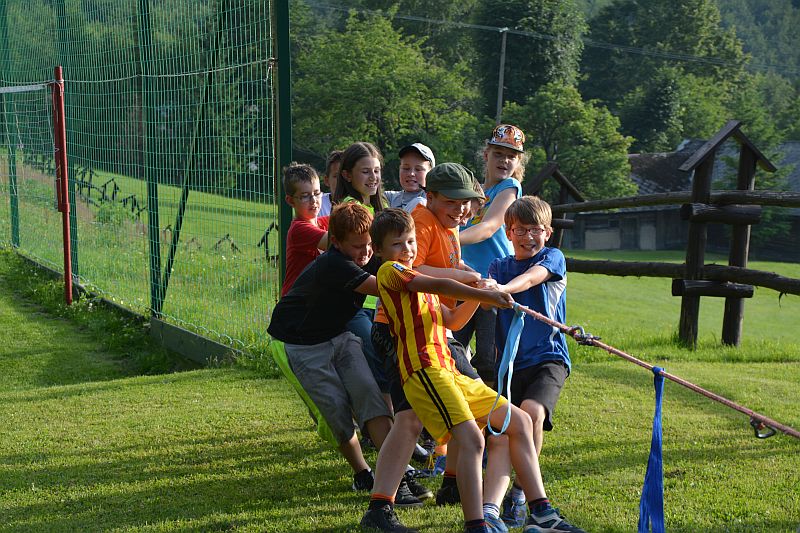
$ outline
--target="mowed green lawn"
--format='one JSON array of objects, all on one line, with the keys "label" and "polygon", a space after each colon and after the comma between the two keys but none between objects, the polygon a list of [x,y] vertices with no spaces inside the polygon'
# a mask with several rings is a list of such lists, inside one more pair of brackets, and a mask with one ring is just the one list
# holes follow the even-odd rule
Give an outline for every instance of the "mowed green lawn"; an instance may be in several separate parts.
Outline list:
[{"label": "mowed green lawn", "polygon": [[[113,326],[120,319],[100,317],[104,310],[86,305],[74,312],[52,307],[59,291],[58,284],[18,276],[21,266],[12,253],[0,252],[0,419],[0,531],[354,531],[367,502],[365,495],[351,492],[347,463],[318,439],[303,406],[286,384],[238,366],[141,376],[142,333]],[[702,304],[701,349],[692,353],[670,344],[680,302],[669,295],[668,281],[569,275],[569,322],[583,324],[604,340],[793,427],[800,429],[800,366],[796,333],[798,299],[760,290],[746,306],[745,343],[740,351],[716,347],[720,326],[708,304]],[[664,473],[666,523],[668,531],[794,532],[800,524],[800,441],[780,435],[762,441],[754,438],[746,417],[669,382],[664,397]],[[638,501],[649,451],[653,408],[652,375],[641,368],[571,343],[575,367],[559,402],[555,431],[547,435],[541,463],[550,497],[569,519],[590,531],[628,532],[637,529]],[[429,532],[461,531],[460,510],[426,505],[423,509],[401,512],[403,522]],[[111,324],[105,330],[87,326],[96,321]]]}]

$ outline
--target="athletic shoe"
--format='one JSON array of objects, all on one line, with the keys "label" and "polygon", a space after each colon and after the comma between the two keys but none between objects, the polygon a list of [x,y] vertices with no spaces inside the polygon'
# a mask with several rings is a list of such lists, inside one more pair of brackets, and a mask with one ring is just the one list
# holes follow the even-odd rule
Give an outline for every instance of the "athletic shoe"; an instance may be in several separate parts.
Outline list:
[{"label": "athletic shoe", "polygon": [[378,509],[368,510],[361,519],[360,526],[363,531],[376,531],[394,533],[418,533],[418,530],[406,527],[402,524],[391,506],[387,504]]},{"label": "athletic shoe", "polygon": [[358,473],[353,476],[354,482],[353,480],[352,489],[355,491],[366,491],[368,492],[372,490],[374,483],[374,475],[372,471],[366,469]]},{"label": "athletic shoe", "polygon": [[504,497],[502,504],[501,518],[508,527],[522,527],[525,525],[528,512],[527,502],[517,503],[512,500],[510,493]]},{"label": "athletic shoe", "polygon": [[464,532],[465,533],[490,533],[490,532],[489,528],[485,525],[481,525],[483,526],[467,527],[465,525]]},{"label": "athletic shoe", "polygon": [[442,506],[443,505],[455,505],[461,502],[459,490],[457,485],[451,485],[447,486],[443,486],[436,492],[436,505]]},{"label": "athletic shoe", "polygon": [[434,496],[432,491],[424,485],[416,480],[414,473],[414,471],[407,471],[404,475],[404,480],[412,494],[418,499],[423,500],[431,498]]},{"label": "athletic shoe", "polygon": [[550,508],[541,514],[535,514],[531,513],[524,528],[523,533],[586,533],[584,530],[570,524],[562,517],[557,508]]},{"label": "athletic shoe", "polygon": [[410,491],[408,484],[404,478],[400,483],[395,496],[394,505],[399,508],[407,508],[420,507],[424,504]]},{"label": "athletic shoe", "polygon": [[429,456],[429,452],[423,447],[417,443],[414,450],[412,454],[412,459],[419,463],[427,463]]},{"label": "athletic shoe", "polygon": [[502,519],[489,516],[484,516],[484,521],[486,522],[489,533],[508,533],[508,528]]}]

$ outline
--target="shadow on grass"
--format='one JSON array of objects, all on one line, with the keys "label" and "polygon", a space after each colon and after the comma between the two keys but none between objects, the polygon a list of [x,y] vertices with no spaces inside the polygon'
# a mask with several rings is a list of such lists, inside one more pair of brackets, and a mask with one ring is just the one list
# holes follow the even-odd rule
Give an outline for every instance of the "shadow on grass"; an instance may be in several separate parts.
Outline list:
[{"label": "shadow on grass", "polygon": [[[99,448],[90,455],[91,467],[81,464],[67,467],[30,465],[31,456],[7,455],[2,457],[6,481],[2,482],[3,492],[29,492],[29,497],[16,498],[30,503],[4,505],[4,529],[14,531],[91,531],[142,526],[146,524],[193,522],[190,530],[225,529],[264,522],[264,514],[285,529],[289,523],[299,531],[319,531],[319,525],[341,521],[340,506],[349,510],[365,508],[367,495],[351,492],[349,470],[337,453],[321,443],[298,452],[297,443],[288,431],[280,441],[252,431],[222,438],[172,440],[162,450],[141,446]],[[314,516],[314,525],[295,518],[300,508],[304,515]],[[75,452],[49,461],[73,463]]]}]

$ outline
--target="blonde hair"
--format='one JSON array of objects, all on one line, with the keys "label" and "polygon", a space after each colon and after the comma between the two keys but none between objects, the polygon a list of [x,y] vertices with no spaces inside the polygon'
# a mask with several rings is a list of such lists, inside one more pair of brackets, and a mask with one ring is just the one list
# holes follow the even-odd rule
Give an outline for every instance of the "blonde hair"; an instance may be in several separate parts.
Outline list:
[{"label": "blonde hair", "polygon": [[515,222],[524,225],[542,225],[547,229],[551,229],[552,219],[552,211],[550,205],[539,197],[526,195],[521,197],[513,202],[506,211],[504,217],[504,221],[506,228],[510,229]]},{"label": "blonde hair", "polygon": [[[530,158],[530,152],[517,152],[519,155],[518,164],[512,176],[515,179],[520,182],[524,181],[525,168]],[[491,145],[487,140],[476,154],[476,160],[483,162],[483,169],[484,181],[485,181],[488,169],[488,162],[484,156],[490,148],[497,145]]]}]

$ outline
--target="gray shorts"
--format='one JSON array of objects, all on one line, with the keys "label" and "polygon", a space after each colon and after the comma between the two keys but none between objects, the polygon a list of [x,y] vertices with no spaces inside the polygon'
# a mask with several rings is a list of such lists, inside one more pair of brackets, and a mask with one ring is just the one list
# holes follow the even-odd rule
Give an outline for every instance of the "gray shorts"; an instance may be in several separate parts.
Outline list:
[{"label": "gray shorts", "polygon": [[353,436],[355,428],[353,418],[363,428],[366,422],[378,416],[391,416],[364,356],[359,338],[349,332],[345,332],[328,341],[314,345],[301,345],[285,343],[285,351],[292,370],[300,383],[327,422],[340,445],[346,442]]}]

